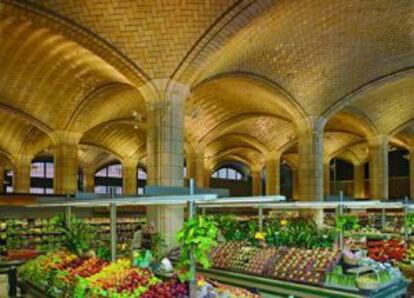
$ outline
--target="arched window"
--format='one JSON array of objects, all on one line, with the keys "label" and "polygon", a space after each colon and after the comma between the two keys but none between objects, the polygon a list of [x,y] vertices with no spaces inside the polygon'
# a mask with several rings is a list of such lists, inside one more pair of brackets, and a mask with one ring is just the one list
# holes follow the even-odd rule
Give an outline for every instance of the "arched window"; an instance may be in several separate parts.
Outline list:
[{"label": "arched window", "polygon": [[147,178],[147,174],[145,170],[143,168],[139,167],[138,166],[137,173],[137,180],[138,178],[137,187],[137,191],[138,195],[143,195],[145,192],[145,187]]},{"label": "arched window", "polygon": [[232,167],[226,166],[227,167],[222,167],[217,170],[214,172],[213,173],[211,177],[214,178],[218,179],[235,180],[243,180],[244,178],[244,174],[239,170]]},{"label": "arched window", "polygon": [[122,166],[119,162],[115,164],[108,165],[98,170],[95,174],[95,193],[102,194],[109,194],[111,188],[115,188],[115,192],[118,194],[122,194]]},{"label": "arched window", "polygon": [[4,181],[5,189],[3,188],[4,189],[6,193],[13,193],[14,188],[13,187],[13,171],[11,170],[7,170],[6,173]]},{"label": "arched window", "polygon": [[145,170],[141,168],[138,168],[138,180],[147,180],[147,174]]},{"label": "arched window", "polygon": [[30,184],[30,193],[41,194],[53,194],[53,187],[54,169],[53,158],[49,157],[42,158],[38,158],[32,161],[31,166],[30,175],[31,179]]}]

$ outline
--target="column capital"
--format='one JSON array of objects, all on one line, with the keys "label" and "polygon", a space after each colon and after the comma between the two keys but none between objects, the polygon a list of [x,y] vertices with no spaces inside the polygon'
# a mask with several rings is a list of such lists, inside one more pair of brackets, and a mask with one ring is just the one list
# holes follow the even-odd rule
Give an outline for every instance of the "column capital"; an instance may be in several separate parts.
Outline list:
[{"label": "column capital", "polygon": [[194,150],[195,155],[200,156],[201,154],[204,158],[205,150],[205,145],[200,144],[196,146]]},{"label": "column capital", "polygon": [[20,155],[16,155],[12,156],[13,160],[13,164],[16,166],[17,165],[24,165],[31,164],[31,163],[34,158],[34,156],[30,155],[24,155],[18,154]]},{"label": "column capital", "polygon": [[273,162],[277,161],[281,159],[282,153],[279,151],[273,151],[269,152],[269,153],[265,155],[265,163],[267,164],[269,162]]},{"label": "column capital", "polygon": [[364,163],[365,165],[366,161],[361,161],[357,160],[359,161],[355,161],[351,164],[355,167],[359,167],[364,166]]},{"label": "column capital", "polygon": [[381,135],[376,135],[371,137],[368,139],[368,143],[369,147],[375,147],[380,146],[385,144],[389,144],[388,143],[390,139],[390,136],[383,134],[379,134]]},{"label": "column capital", "polygon": [[132,167],[137,167],[139,162],[139,159],[134,157],[124,157],[126,158],[122,158],[121,163],[123,167],[129,167],[134,168]]},{"label": "column capital", "polygon": [[328,120],[324,118],[319,116],[313,115],[311,116],[305,117],[300,119],[296,121],[296,125],[298,134],[312,132],[316,134],[319,133],[323,133],[323,130],[325,125],[327,121]]},{"label": "column capital", "polygon": [[194,146],[193,146],[190,144],[186,142],[184,145],[184,152],[186,156],[193,156],[195,155],[195,151]]},{"label": "column capital", "polygon": [[57,130],[52,132],[52,140],[54,144],[64,144],[77,145],[81,139],[82,135],[81,133],[68,131],[62,130]]},{"label": "column capital", "polygon": [[165,78],[166,79],[155,79],[138,88],[144,97],[144,98],[150,105],[150,109],[164,108],[164,107],[169,105],[165,102],[174,101],[183,101],[189,96],[190,92],[190,86],[182,83]]},{"label": "column capital", "polygon": [[82,172],[85,174],[94,174],[96,170],[94,166],[90,165],[92,166],[83,166],[82,168]]},{"label": "column capital", "polygon": [[262,169],[262,166],[260,165],[253,165],[250,167],[251,173],[251,174],[255,173],[259,173],[259,175]]}]

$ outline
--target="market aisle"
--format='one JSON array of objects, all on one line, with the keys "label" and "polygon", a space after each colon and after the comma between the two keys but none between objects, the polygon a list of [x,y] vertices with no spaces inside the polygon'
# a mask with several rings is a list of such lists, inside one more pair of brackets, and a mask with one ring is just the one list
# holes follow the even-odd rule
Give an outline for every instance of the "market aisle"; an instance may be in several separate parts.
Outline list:
[{"label": "market aisle", "polygon": [[5,298],[9,297],[7,295],[8,286],[7,281],[7,276],[5,275],[0,275],[0,298]]}]

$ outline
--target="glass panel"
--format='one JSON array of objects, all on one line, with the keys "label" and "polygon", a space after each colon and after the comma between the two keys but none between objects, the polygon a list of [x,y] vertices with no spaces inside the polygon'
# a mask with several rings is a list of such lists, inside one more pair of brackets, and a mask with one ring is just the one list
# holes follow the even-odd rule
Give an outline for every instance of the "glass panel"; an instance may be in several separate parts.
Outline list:
[{"label": "glass panel", "polygon": [[223,168],[219,170],[218,173],[218,178],[225,179],[227,178],[227,169]]},{"label": "glass panel", "polygon": [[122,187],[116,187],[116,191],[115,189],[116,193],[117,194],[122,194]]},{"label": "glass panel", "polygon": [[143,169],[139,168],[138,169],[138,179],[141,180],[147,180],[147,174]]},{"label": "glass panel", "polygon": [[242,176],[238,171],[236,174],[236,180],[242,180]]},{"label": "glass panel", "polygon": [[117,165],[112,165],[108,167],[108,177],[121,178],[122,178],[122,168],[121,164],[115,164]]},{"label": "glass panel", "polygon": [[47,163],[46,164],[46,178],[54,178],[54,164],[49,162]]},{"label": "glass panel", "polygon": [[46,188],[45,192],[46,190],[46,194],[53,194],[54,192],[53,188]]},{"label": "glass panel", "polygon": [[30,193],[37,194],[44,194],[45,191],[44,188],[30,188]]},{"label": "glass panel", "polygon": [[107,172],[107,168],[104,168],[95,173],[95,176],[98,177],[105,177],[107,176],[106,172],[107,174],[106,170]]},{"label": "glass panel", "polygon": [[100,194],[106,194],[107,192],[107,187],[105,186],[95,186],[95,193]]},{"label": "glass panel", "polygon": [[6,188],[6,192],[9,193],[13,193],[13,186],[7,186]]},{"label": "glass panel", "polygon": [[143,195],[144,193],[144,188],[140,187],[139,187],[137,192],[139,196],[140,195]]},{"label": "glass panel", "polygon": [[218,171],[215,171],[212,175],[213,178],[218,178]]},{"label": "glass panel", "polygon": [[39,162],[35,162],[31,164],[31,171],[30,173],[31,177],[44,177],[44,163]]},{"label": "glass panel", "polygon": [[236,171],[234,169],[230,169],[229,167],[228,172],[228,179],[235,180],[236,180]]},{"label": "glass panel", "polygon": [[187,175],[187,169],[185,166],[183,169],[183,177],[186,177]]},{"label": "glass panel", "polygon": [[6,175],[10,177],[13,177],[13,171],[7,171]]}]

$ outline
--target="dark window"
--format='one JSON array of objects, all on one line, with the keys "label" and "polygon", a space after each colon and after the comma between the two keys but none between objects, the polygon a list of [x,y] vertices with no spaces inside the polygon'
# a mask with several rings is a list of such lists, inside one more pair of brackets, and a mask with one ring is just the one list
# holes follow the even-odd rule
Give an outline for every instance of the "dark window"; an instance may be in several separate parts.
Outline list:
[{"label": "dark window", "polygon": [[243,180],[244,176],[244,174],[240,171],[237,169],[230,167],[222,167],[215,171],[211,176],[213,178],[219,179],[234,180]]},{"label": "dark window", "polygon": [[48,157],[42,157],[32,161],[31,166],[30,175],[31,179],[30,186],[30,193],[37,194],[53,194],[54,163],[52,158]]}]

